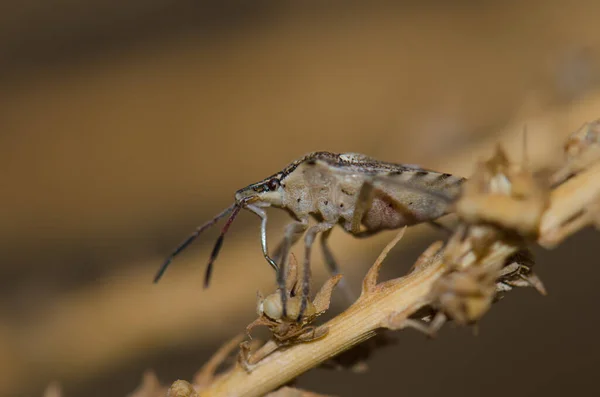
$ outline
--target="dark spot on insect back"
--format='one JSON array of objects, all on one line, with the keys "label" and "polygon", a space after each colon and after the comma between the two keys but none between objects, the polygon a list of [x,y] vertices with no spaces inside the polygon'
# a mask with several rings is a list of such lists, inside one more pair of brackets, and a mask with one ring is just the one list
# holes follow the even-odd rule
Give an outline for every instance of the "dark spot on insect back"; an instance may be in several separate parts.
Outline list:
[{"label": "dark spot on insect back", "polygon": [[328,205],[328,201],[326,200],[324,204],[327,206]]},{"label": "dark spot on insect back", "polygon": [[312,159],[307,161],[306,162],[307,165],[311,165],[311,166],[316,164],[316,160]]},{"label": "dark spot on insect back", "polygon": [[301,198],[298,198],[297,201],[299,204],[301,202]]},{"label": "dark spot on insect back", "polygon": [[418,177],[424,177],[428,175],[430,173],[427,171],[417,171],[416,173],[415,171],[415,176]]},{"label": "dark spot on insect back", "polygon": [[339,207],[342,208],[344,207],[344,204],[342,203],[340,203]]},{"label": "dark spot on insect back", "polygon": [[437,182],[443,182],[453,176],[450,174],[444,173],[439,175],[438,175],[436,179]]}]

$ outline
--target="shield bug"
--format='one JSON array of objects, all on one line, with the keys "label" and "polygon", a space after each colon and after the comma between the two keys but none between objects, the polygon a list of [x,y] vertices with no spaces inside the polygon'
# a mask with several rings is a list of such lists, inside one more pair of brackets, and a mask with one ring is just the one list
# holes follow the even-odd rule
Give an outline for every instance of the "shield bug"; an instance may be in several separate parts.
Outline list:
[{"label": "shield bug", "polygon": [[[355,153],[338,154],[327,152],[313,152],[290,164],[281,171],[259,182],[236,191],[234,204],[200,227],[179,246],[175,250],[162,265],[154,280],[158,281],[174,257],[178,254],[206,229],[212,226],[219,220],[229,215],[212,251],[205,275],[205,286],[208,285],[214,262],[222,246],[224,236],[241,209],[247,209],[261,218],[260,236],[263,256],[277,272],[277,281],[281,291],[285,291],[285,272],[279,264],[287,257],[292,246],[303,236],[305,249],[301,294],[302,302],[298,315],[300,319],[306,309],[310,288],[310,255],[315,238],[320,235],[321,245],[327,267],[332,274],[338,274],[339,270],[328,244],[328,239],[333,228],[338,225],[355,237],[367,237],[384,230],[390,230],[425,222],[430,222],[447,213],[449,204],[457,197],[464,179],[448,174],[424,169],[417,166],[382,162],[364,155]],[[295,219],[286,226],[283,239],[276,249],[272,258],[269,254],[267,240],[267,214],[265,209],[269,207],[285,209]],[[282,292],[283,311],[282,316],[286,316],[286,295]],[[311,216],[317,221],[315,225],[308,227]]]}]

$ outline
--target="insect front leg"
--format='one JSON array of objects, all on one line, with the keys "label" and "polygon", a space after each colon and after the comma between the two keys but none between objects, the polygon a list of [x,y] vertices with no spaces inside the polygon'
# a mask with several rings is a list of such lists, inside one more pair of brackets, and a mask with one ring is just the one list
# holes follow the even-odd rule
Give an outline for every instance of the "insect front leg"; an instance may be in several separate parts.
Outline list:
[{"label": "insect front leg", "polygon": [[294,221],[285,226],[284,237],[278,245],[275,250],[273,257],[276,263],[281,263],[285,259],[286,259],[292,246],[300,239],[308,227],[308,218],[298,221]]},{"label": "insect front leg", "polygon": [[277,283],[280,291],[283,310],[283,317],[287,318],[287,301],[286,282],[285,278],[286,270],[284,265],[288,257],[291,247],[297,242],[308,227],[308,219],[305,219],[298,222],[294,222],[287,225],[285,229],[284,239],[280,243],[276,250],[275,257],[279,264],[279,268],[277,272]]},{"label": "insect front leg", "polygon": [[261,208],[253,205],[248,205],[245,207],[261,218],[261,244],[263,255],[269,264],[278,272],[279,267],[278,266],[273,259],[269,256],[268,252],[267,239],[267,215],[265,211]]},{"label": "insect front leg", "polygon": [[320,223],[309,228],[305,235],[305,254],[303,270],[301,304],[297,322],[301,321],[303,315],[306,309],[310,290],[310,278],[311,274],[310,265],[310,257],[313,243],[317,234],[328,231],[334,227],[336,223]]}]

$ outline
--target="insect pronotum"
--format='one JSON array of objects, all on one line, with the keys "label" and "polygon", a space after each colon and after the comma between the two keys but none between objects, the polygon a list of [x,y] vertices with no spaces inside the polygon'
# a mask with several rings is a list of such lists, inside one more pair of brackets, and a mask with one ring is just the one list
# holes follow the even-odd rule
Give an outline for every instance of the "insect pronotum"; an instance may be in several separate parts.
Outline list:
[{"label": "insect pronotum", "polygon": [[[315,236],[320,235],[321,245],[326,264],[331,273],[338,274],[339,269],[327,242],[333,226],[339,225],[347,232],[356,237],[367,237],[383,230],[389,230],[425,222],[430,222],[447,213],[448,206],[458,195],[463,178],[414,166],[381,162],[361,154],[353,153],[338,154],[327,152],[313,152],[292,163],[279,172],[265,179],[237,191],[234,203],[214,218],[200,227],[175,249],[159,269],[154,281],[157,282],[173,259],[177,255],[204,231],[229,214],[228,219],[219,236],[212,251],[206,271],[204,285],[208,286],[214,262],[221,248],[226,232],[241,209],[249,210],[261,218],[261,244],[263,256],[276,271],[285,316],[286,304],[284,272],[282,259],[287,257],[292,246],[304,235],[305,253],[302,280],[302,303],[298,318],[300,319],[306,309],[310,288],[310,258]],[[286,226],[283,239],[277,247],[273,256],[269,255],[267,240],[267,207],[276,207],[286,210],[295,220]],[[309,220],[312,216],[318,222],[309,228]]]}]

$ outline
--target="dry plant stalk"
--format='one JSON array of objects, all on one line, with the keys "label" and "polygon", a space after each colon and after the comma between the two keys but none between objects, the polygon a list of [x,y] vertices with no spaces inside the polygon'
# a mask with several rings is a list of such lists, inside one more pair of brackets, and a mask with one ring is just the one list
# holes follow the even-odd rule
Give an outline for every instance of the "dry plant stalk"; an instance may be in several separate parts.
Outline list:
[{"label": "dry plant stalk", "polygon": [[[600,125],[597,121],[586,126],[571,137],[566,146],[567,159],[563,168],[548,180],[539,180],[524,165],[514,166],[500,148],[489,162],[481,163],[474,175],[465,185],[463,193],[453,207],[461,221],[447,243],[435,242],[419,257],[407,276],[378,283],[377,279],[380,267],[387,254],[402,237],[404,230],[387,246],[365,277],[359,299],[345,311],[325,324],[309,331],[315,338],[293,339],[305,334],[304,328],[313,318],[292,331],[272,319],[259,318],[250,328],[257,324],[268,325],[276,336],[260,349],[268,348],[256,358],[246,350],[244,359],[252,361],[252,366],[236,364],[226,372],[214,378],[214,367],[206,378],[196,379],[195,387],[184,381],[176,381],[169,390],[168,396],[261,396],[279,388],[310,369],[374,336],[378,329],[385,328],[395,330],[413,326],[431,336],[449,319],[463,325],[475,324],[506,291],[519,286],[532,286],[545,295],[544,286],[531,269],[533,263],[526,246],[536,242],[545,247],[553,247],[569,235],[590,224],[598,225],[600,204],[600,154],[599,145]],[[306,395],[295,389],[279,389],[285,395]],[[329,294],[337,281],[329,280]]]}]

